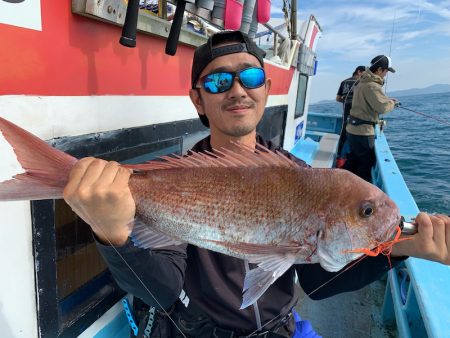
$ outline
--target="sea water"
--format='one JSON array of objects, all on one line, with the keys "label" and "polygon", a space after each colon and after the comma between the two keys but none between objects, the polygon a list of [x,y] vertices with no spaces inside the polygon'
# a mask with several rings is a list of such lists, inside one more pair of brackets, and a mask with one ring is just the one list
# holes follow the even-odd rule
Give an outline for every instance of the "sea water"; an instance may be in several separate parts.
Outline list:
[{"label": "sea water", "polygon": [[[383,116],[387,123],[384,129],[385,134],[394,157],[407,185],[411,192],[420,210],[432,213],[442,213],[450,215],[450,93],[430,94],[398,97],[402,107],[410,109],[430,116],[430,117],[398,108]],[[310,111],[318,113],[337,114],[342,114],[342,105],[337,103],[328,103],[310,105]],[[433,118],[445,121],[447,124],[438,121]]]}]

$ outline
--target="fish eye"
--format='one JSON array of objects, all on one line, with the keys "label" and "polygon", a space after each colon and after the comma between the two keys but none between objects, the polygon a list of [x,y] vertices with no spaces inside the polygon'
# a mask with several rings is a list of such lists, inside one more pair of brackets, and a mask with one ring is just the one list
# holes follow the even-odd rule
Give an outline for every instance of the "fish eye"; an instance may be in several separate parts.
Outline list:
[{"label": "fish eye", "polygon": [[374,206],[373,208],[372,204],[366,203],[364,203],[361,208],[360,210],[360,214],[361,216],[366,218],[372,216],[374,212]]},{"label": "fish eye", "polygon": [[364,209],[362,213],[363,218],[364,217],[367,217],[373,214],[373,209],[369,207],[368,207]]}]

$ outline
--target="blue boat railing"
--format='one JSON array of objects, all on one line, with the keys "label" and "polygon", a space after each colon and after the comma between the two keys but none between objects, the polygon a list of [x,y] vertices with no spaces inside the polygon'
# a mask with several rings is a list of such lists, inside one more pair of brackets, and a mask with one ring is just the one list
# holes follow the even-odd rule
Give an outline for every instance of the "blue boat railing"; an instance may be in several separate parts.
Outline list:
[{"label": "blue boat railing", "polygon": [[342,126],[342,116],[334,114],[326,114],[310,112],[308,114],[306,131],[311,134],[318,133],[324,133],[339,134]]},{"label": "blue boat railing", "polygon": [[[409,258],[388,273],[384,303],[382,309],[382,316],[385,325],[396,326],[400,338],[450,338],[450,294],[449,290],[450,280],[450,267],[441,264],[414,258]],[[388,194],[397,204],[406,221],[412,221],[419,211],[418,207],[410,191],[407,186],[390,149],[384,133],[377,127],[377,135],[375,141],[375,148],[377,161],[372,173],[373,183]],[[323,114],[309,113],[306,132],[307,138],[296,144],[293,150],[309,163],[313,161],[321,137],[326,133],[339,133],[342,121],[342,117],[330,114]]]},{"label": "blue boat railing", "polygon": [[[391,270],[388,274],[387,284],[382,316],[386,324],[396,324],[400,338],[422,338],[426,337],[441,338],[450,338],[450,294],[449,290],[450,280],[450,267],[441,264],[414,258],[408,258],[403,264]],[[384,134],[377,127],[377,134],[375,145],[377,162],[373,172],[374,183],[389,195],[399,207],[402,214],[408,222],[419,212],[417,205],[406,184],[391,152]]]}]

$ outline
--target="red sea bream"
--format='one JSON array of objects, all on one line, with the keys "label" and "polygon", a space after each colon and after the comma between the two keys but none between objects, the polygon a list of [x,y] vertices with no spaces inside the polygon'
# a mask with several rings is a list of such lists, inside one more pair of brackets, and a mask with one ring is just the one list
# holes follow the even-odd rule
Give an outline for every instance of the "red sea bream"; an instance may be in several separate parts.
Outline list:
[{"label": "red sea bream", "polygon": [[[254,151],[242,147],[239,153],[223,150],[210,154],[195,153],[183,158],[165,157],[165,161],[155,161],[139,165],[128,165],[135,172],[131,177],[129,184],[137,208],[135,225],[132,235],[134,242],[141,247],[156,248],[184,242],[249,261],[258,264],[258,268],[251,270],[245,278],[242,308],[254,303],[272,283],[295,263],[320,263],[323,268],[329,271],[337,271],[363,254],[348,251],[360,248],[372,248],[393,238],[400,218],[398,208],[391,199],[378,188],[345,170],[337,169],[313,169],[300,166],[283,155],[262,148]],[[29,200],[53,198],[61,198],[70,170],[77,160],[69,155],[49,146],[45,142],[6,120],[0,118],[0,129],[6,139],[12,146],[20,163],[25,171],[11,179],[0,183],[0,200]]]}]

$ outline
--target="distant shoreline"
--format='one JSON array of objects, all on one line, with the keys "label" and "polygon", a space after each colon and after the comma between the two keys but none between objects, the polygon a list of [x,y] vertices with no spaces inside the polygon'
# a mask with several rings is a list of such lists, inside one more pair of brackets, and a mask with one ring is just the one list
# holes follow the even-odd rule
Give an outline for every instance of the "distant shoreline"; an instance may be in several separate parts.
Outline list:
[{"label": "distant shoreline", "polygon": [[[436,94],[445,93],[450,93],[450,84],[436,84],[423,88],[414,88],[389,92],[386,94],[390,97],[400,97],[416,95]],[[335,100],[322,100],[309,104],[313,105],[320,104],[324,104],[336,102]]]}]

